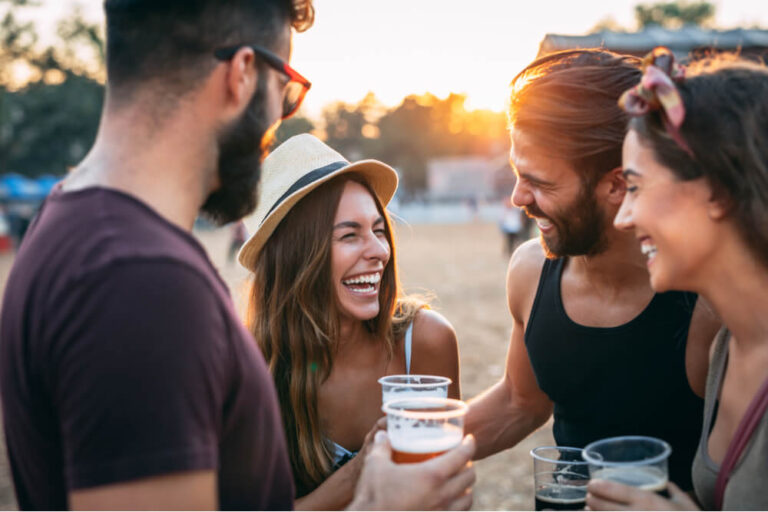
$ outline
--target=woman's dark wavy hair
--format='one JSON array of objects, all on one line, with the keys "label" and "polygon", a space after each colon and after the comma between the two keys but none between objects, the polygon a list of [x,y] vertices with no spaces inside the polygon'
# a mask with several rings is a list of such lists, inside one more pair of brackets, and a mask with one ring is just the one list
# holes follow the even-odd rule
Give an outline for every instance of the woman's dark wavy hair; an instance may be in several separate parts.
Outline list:
[{"label": "woman's dark wavy hair", "polygon": [[705,178],[711,186],[714,198],[726,205],[735,228],[762,264],[768,268],[768,67],[729,53],[700,58],[688,66],[685,79],[677,85],[685,108],[685,117],[679,133],[693,152],[693,158],[677,145],[667,133],[659,110],[629,120],[629,129],[637,131],[642,143],[649,145],[660,163],[669,168],[678,179],[686,181]]},{"label": "woman's dark wavy hair", "polygon": [[638,82],[641,76],[640,59],[600,49],[580,49],[557,52],[541,57],[530,64],[512,80],[509,108],[510,130],[521,130],[538,146],[545,149],[551,156],[572,162],[585,184],[596,183],[604,174],[621,165],[621,149],[626,128],[627,116],[617,105],[620,94]]}]

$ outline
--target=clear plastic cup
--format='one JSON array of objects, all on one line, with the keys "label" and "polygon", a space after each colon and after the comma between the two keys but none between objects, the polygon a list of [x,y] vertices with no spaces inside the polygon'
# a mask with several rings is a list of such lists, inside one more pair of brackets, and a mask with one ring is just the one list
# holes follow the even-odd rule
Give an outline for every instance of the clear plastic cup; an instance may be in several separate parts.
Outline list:
[{"label": "clear plastic cup", "polygon": [[424,397],[447,398],[449,385],[453,382],[450,378],[432,375],[390,375],[381,378],[377,381],[382,385],[382,404],[395,400],[409,398],[420,398]]},{"label": "clear plastic cup", "polygon": [[535,510],[584,510],[589,478],[588,463],[582,458],[582,449],[573,447],[555,446],[544,446],[533,449],[530,453],[534,460]]},{"label": "clear plastic cup", "polygon": [[430,397],[390,400],[382,406],[382,410],[387,416],[387,431],[392,450],[393,461],[397,463],[411,463],[422,462],[437,456],[459,445],[463,438],[464,418],[468,409],[467,404],[459,400]]},{"label": "clear plastic cup", "polygon": [[672,449],[669,444],[660,439],[642,436],[621,436],[596,441],[586,446],[583,451],[583,457],[588,462],[591,478],[609,480],[655,492],[665,497],[669,496],[667,491],[668,477],[668,459]]}]

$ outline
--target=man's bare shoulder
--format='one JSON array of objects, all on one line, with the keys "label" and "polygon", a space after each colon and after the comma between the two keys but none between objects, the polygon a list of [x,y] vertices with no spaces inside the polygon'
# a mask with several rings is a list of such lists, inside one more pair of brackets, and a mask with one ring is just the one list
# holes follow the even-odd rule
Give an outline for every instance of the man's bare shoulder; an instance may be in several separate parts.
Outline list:
[{"label": "man's bare shoulder", "polygon": [[531,239],[519,246],[511,256],[507,272],[507,293],[509,306],[513,316],[518,317],[523,307],[532,302],[535,295],[542,269],[546,256],[538,239]]}]

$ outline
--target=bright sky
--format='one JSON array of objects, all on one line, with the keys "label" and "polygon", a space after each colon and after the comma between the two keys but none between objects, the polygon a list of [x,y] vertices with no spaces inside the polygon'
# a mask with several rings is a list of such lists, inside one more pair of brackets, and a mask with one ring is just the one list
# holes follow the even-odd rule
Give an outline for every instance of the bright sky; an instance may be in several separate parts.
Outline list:
[{"label": "bright sky", "polygon": [[[520,69],[535,57],[540,42],[546,33],[583,34],[604,18],[611,17],[623,26],[634,27],[633,7],[639,0],[315,0],[317,22],[308,32],[295,35],[292,66],[314,83],[305,101],[305,111],[312,117],[317,117],[327,103],[338,99],[355,104],[370,90],[387,105],[397,105],[407,94],[431,92],[442,98],[450,92],[468,93],[468,107],[504,110],[508,83]],[[717,25],[724,28],[756,25],[768,26],[768,11],[765,0],[715,0]],[[87,17],[95,21],[103,19],[100,0],[42,0],[45,10],[40,22],[53,30],[53,19],[64,16],[76,5],[82,5]]]}]

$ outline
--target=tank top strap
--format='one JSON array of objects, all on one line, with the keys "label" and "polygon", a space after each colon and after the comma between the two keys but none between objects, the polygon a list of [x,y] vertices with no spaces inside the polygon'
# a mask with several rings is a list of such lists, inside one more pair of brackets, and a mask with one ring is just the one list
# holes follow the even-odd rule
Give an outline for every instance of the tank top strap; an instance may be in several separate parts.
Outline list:
[{"label": "tank top strap", "polygon": [[[687,377],[685,363],[687,336],[697,295],[678,292],[656,293],[643,310],[621,325],[603,327],[585,325],[572,320],[566,311],[561,291],[562,277],[568,263],[567,257],[544,261],[538,286],[525,328],[524,341],[537,384],[553,403],[553,436],[558,445],[581,447],[597,439],[622,435],[628,431],[664,439],[672,445],[674,451],[669,463],[671,479],[686,489],[690,488],[691,462],[695,453],[701,429],[703,402],[691,389]],[[606,404],[611,404],[609,413]]]},{"label": "tank top strap", "polygon": [[333,457],[334,471],[342,466],[347,462],[356,456],[358,452],[354,452],[349,450],[329,439],[327,440],[330,442],[333,453]]},{"label": "tank top strap", "polygon": [[406,374],[410,374],[411,359],[412,349],[412,340],[413,322],[411,322],[406,331],[405,336],[404,344],[405,352]]},{"label": "tank top strap", "polygon": [[711,370],[708,375],[706,386],[706,390],[704,416],[703,426],[701,434],[701,445],[704,449],[705,453],[708,453],[708,443],[709,435],[713,426],[713,422],[716,408],[722,386],[722,382],[727,364],[730,334],[727,328],[723,326],[716,336],[715,345],[710,363]]}]

